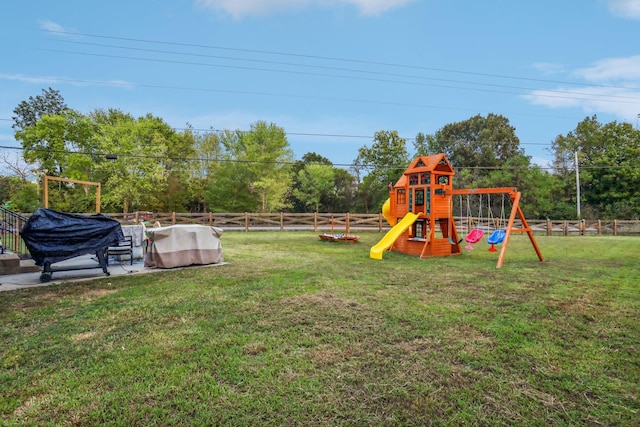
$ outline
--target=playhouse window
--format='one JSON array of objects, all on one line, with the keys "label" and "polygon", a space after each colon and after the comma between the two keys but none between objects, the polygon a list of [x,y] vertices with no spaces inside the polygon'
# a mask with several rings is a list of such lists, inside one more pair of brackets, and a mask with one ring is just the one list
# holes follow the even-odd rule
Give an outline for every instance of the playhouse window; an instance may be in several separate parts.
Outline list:
[{"label": "playhouse window", "polygon": [[429,191],[427,191],[426,195],[426,199],[425,214],[429,215],[430,213],[430,198],[431,192]]},{"label": "playhouse window", "polygon": [[422,206],[424,203],[424,190],[416,190],[415,193],[415,205],[418,206]]},{"label": "playhouse window", "polygon": [[449,183],[449,177],[447,176],[439,176],[438,179],[438,184],[443,185],[448,185]]},{"label": "playhouse window", "polygon": [[418,176],[417,174],[413,174],[409,176],[409,185],[418,185]]},{"label": "playhouse window", "polygon": [[423,185],[430,184],[430,174],[426,173],[422,173],[420,179],[420,183]]},{"label": "playhouse window", "polygon": [[422,221],[416,221],[415,223],[414,232],[413,236],[420,238],[424,237],[424,222]]},{"label": "playhouse window", "polygon": [[397,189],[397,195],[396,200],[397,198],[397,204],[405,204],[406,202],[406,194],[405,189]]}]

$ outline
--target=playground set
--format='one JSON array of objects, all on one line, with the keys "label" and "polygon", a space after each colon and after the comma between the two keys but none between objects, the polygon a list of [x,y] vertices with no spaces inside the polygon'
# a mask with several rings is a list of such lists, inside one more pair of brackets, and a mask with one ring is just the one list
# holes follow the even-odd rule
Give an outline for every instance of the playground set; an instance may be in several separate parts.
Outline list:
[{"label": "playground set", "polygon": [[[504,229],[495,229],[486,241],[491,245],[488,251],[497,252],[495,245],[502,244],[496,268],[502,267],[511,233],[526,233],[540,261],[544,261],[542,254],[520,207],[521,194],[516,187],[479,188],[475,189],[453,189],[452,181],[455,173],[445,154],[416,157],[394,186],[390,184],[389,199],[383,204],[382,211],[384,217],[392,227],[379,242],[370,249],[370,258],[381,259],[384,251],[391,250],[423,258],[462,254],[462,241],[466,242],[466,249],[473,249],[473,245],[481,240],[486,232],[481,228],[472,228],[463,239],[459,237],[453,214],[453,196],[460,196],[501,194],[508,196],[511,202],[511,211]],[[519,220],[516,224],[516,215]]]}]

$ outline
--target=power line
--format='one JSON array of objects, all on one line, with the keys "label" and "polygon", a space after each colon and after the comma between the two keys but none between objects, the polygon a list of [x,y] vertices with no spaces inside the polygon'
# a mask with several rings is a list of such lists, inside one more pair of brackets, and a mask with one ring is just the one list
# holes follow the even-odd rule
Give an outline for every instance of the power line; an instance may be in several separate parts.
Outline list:
[{"label": "power line", "polygon": [[[262,164],[287,165],[296,165],[300,163],[300,160],[292,161],[272,161],[248,160],[217,158],[214,159],[203,157],[157,156],[145,154],[137,154],[106,152],[97,152],[43,149],[39,150],[35,149],[32,151],[45,151],[49,153],[68,154],[77,154],[104,158],[107,163],[107,157],[156,160],[167,161],[183,161],[187,162],[192,161],[216,163]],[[528,170],[532,168],[538,168],[542,170],[555,170],[555,167],[544,167],[536,165],[527,167],[491,166],[461,166],[455,167],[455,170],[506,170],[511,171]],[[588,166],[581,166],[582,170],[628,169],[640,169],[640,164],[636,165],[610,165]],[[369,169],[381,166],[368,164],[352,164],[331,164],[335,167],[347,167],[354,168]],[[25,151],[25,147],[0,146],[0,149],[7,149]],[[386,168],[391,169],[406,169],[407,165],[387,165]]]},{"label": "power line", "polygon": [[[262,71],[319,77],[326,77],[364,81],[370,81],[382,83],[391,83],[407,85],[433,87],[462,90],[519,95],[524,95],[527,93],[501,90],[433,84],[376,78],[369,78],[358,76],[339,75],[300,71],[262,68],[194,62],[182,61],[163,59],[126,56],[62,50],[37,48],[37,50],[60,53],[116,59],[123,59],[139,61],[198,66],[255,71]],[[598,99],[602,102],[607,102],[626,103],[633,104],[633,101],[623,101],[610,99],[605,98],[621,98],[636,99],[635,97],[629,97],[618,95],[590,94],[584,94],[577,92],[572,92],[546,89],[537,95],[540,97],[582,100],[587,101],[596,99],[589,96],[602,97],[606,99]],[[561,93],[572,94],[576,96],[551,95],[545,94],[550,92],[553,93]],[[487,86],[507,87],[508,86],[492,85],[487,84]],[[467,82],[465,83],[478,85],[479,83]]]},{"label": "power line", "polygon": [[[464,84],[531,91],[535,88],[464,81],[458,80],[393,73],[347,68],[276,61],[230,57],[226,56],[210,55],[153,49],[112,45],[65,40],[54,40],[57,42],[137,51],[203,58],[219,59],[267,64],[291,66],[316,69],[323,69],[335,71],[344,71],[371,75],[386,76]],[[604,98],[614,98],[640,100],[640,96],[612,95],[593,93],[574,92],[566,90],[545,89],[544,92],[561,94],[578,95],[578,99],[589,100],[583,96],[590,96]],[[250,70],[304,74],[308,73],[283,70],[277,70],[249,67],[237,67],[225,65],[187,62],[183,61],[170,61],[171,63],[228,68],[234,68]],[[312,73],[308,75],[328,77],[348,78],[403,84],[418,84],[420,83],[394,80],[369,79],[360,77]],[[122,59],[130,59],[150,61],[165,61],[148,58],[117,56],[107,56]],[[59,51],[48,49],[42,49],[46,51],[69,53],[80,55],[103,55],[93,53],[66,51]],[[474,89],[455,86],[427,85],[432,86],[459,89]],[[488,90],[489,92],[502,93],[515,93],[507,91]],[[622,88],[620,87],[608,86],[611,88]],[[550,97],[550,95],[540,95]],[[612,100],[607,102],[616,102]]]},{"label": "power line", "polygon": [[545,79],[534,78],[497,74],[474,72],[463,70],[459,70],[420,66],[356,59],[314,55],[296,53],[251,49],[235,48],[224,46],[206,45],[155,40],[134,38],[111,36],[67,31],[47,30],[41,30],[49,33],[71,35],[84,37],[115,40],[164,45],[188,47],[206,49],[231,51],[274,55],[301,58],[315,59],[371,65],[387,66],[391,67],[430,71],[444,72],[457,74],[509,79],[515,80],[540,82],[545,83],[564,84],[577,86],[625,89],[635,90],[635,87],[603,85]]},{"label": "power line", "polygon": [[[373,140],[375,135],[340,134],[326,133],[300,132],[293,132],[285,131],[286,136],[306,136],[311,137],[334,138],[364,139]],[[245,133],[250,131],[242,130],[235,130],[211,128],[203,129],[205,128],[179,127],[171,127],[176,131],[194,131],[200,133],[215,133],[219,134],[227,131]],[[549,146],[551,143],[533,142],[519,142],[519,145],[536,146]],[[491,141],[483,140],[483,142],[494,144],[502,144],[507,142],[505,141]],[[414,141],[417,137],[404,137],[400,136],[400,138],[406,141]],[[12,121],[12,119],[0,118],[0,121]],[[117,125],[111,125],[115,127],[126,127]]]}]

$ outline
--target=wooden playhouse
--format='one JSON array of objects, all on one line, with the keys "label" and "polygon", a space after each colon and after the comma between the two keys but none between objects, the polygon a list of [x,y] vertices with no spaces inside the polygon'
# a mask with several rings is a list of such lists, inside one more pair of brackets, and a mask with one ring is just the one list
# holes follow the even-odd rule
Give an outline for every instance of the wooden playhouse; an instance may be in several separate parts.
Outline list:
[{"label": "wooden playhouse", "polygon": [[[526,232],[540,260],[543,258],[519,205],[520,195],[516,187],[468,189],[453,190],[453,179],[455,172],[445,155],[441,154],[422,156],[414,159],[394,186],[390,184],[389,199],[383,204],[382,214],[392,227],[380,241],[370,249],[370,258],[381,259],[384,251],[391,250],[423,258],[453,255],[462,253],[461,242],[465,239],[459,238],[453,214],[453,196],[467,194],[509,194],[512,207],[508,223],[503,232],[503,245],[499,258],[497,268],[501,267],[510,234],[514,232]],[[519,216],[518,228],[514,227],[516,215]]]}]

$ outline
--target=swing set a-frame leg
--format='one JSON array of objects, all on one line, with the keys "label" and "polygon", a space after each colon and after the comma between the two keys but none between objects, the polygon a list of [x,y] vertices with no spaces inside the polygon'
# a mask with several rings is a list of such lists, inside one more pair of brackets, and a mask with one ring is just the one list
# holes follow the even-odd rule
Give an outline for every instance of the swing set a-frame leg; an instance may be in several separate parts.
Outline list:
[{"label": "swing set a-frame leg", "polygon": [[[496,268],[500,268],[502,267],[508,244],[511,232],[526,232],[533,247],[540,261],[544,261],[543,256],[536,242],[533,232],[529,226],[519,205],[521,193],[517,192],[511,196],[513,200],[512,208],[506,230],[502,248],[497,263]],[[515,221],[516,214],[519,216],[522,223],[523,228],[519,229],[512,229]]]}]

